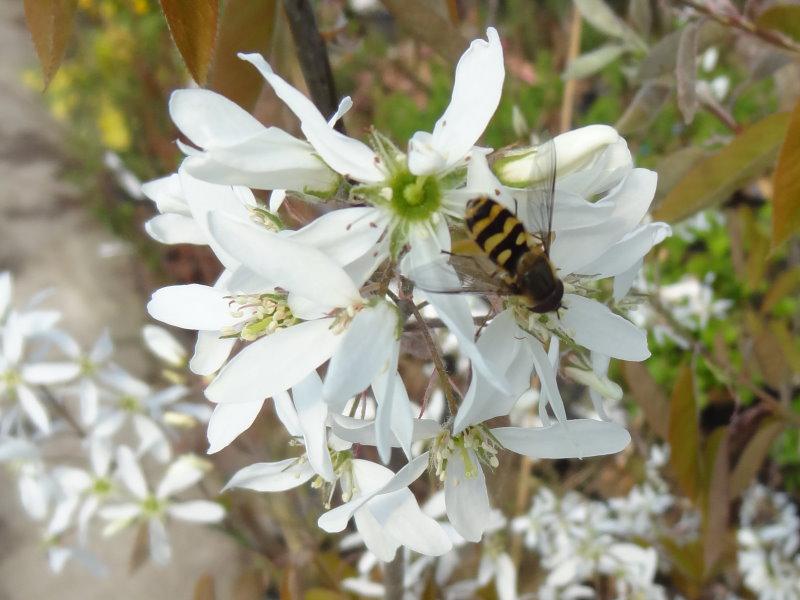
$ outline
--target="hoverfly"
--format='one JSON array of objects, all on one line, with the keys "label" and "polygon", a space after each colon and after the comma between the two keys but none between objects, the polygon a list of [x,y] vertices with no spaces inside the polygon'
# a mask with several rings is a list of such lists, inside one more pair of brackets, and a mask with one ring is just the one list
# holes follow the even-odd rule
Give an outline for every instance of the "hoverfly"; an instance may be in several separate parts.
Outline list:
[{"label": "hoverfly", "polygon": [[[527,188],[522,202],[515,201],[516,207],[514,213],[497,201],[487,196],[474,197],[466,204],[465,223],[469,237],[481,251],[478,255],[450,254],[449,263],[458,276],[459,282],[454,282],[451,271],[442,268],[448,262],[436,261],[420,268],[410,276],[417,286],[426,291],[441,293],[474,292],[520,297],[532,312],[543,313],[559,310],[564,292],[564,286],[550,259],[555,191],[556,159],[554,143],[550,140],[537,149],[534,171],[531,178],[536,183]],[[531,228],[527,230],[523,221]]]}]

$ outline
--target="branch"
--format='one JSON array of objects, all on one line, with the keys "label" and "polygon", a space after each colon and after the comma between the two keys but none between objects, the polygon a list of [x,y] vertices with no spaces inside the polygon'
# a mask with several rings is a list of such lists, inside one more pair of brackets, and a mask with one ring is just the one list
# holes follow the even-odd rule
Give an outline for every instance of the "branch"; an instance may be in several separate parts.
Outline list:
[{"label": "branch", "polygon": [[[334,114],[338,106],[338,96],[325,43],[317,27],[313,8],[309,0],[283,0],[283,5],[297,52],[300,65],[313,102],[323,115],[327,118]],[[343,121],[340,119],[334,127],[341,133],[345,132]]]}]

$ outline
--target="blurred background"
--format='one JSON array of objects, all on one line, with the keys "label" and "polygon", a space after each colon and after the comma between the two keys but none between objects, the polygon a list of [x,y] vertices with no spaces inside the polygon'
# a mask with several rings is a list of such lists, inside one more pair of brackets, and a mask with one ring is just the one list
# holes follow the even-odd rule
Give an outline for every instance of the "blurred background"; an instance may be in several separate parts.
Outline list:
[{"label": "blurred background", "polygon": [[[741,496],[757,481],[794,508],[800,496],[800,241],[795,233],[800,221],[800,3],[756,1],[583,0],[574,2],[519,0],[319,0],[311,3],[331,63],[336,94],[353,96],[354,107],[344,119],[349,134],[361,138],[371,124],[401,144],[416,130],[429,131],[449,101],[454,64],[469,42],[494,24],[503,39],[507,75],[504,96],[482,143],[498,149],[593,123],[613,124],[627,140],[638,164],[660,174],[653,218],[672,223],[675,233],[648,257],[633,318],[649,329],[652,357],[645,364],[614,362],[611,378],[624,386],[624,398],[608,412],[630,425],[634,447],[622,455],[588,462],[513,463],[497,473],[493,502],[511,516],[524,512],[540,486],[600,499],[626,495],[643,478],[651,447],[672,449],[663,475],[671,491],[697,513],[696,536],[679,544],[668,538],[646,541],[658,549],[661,583],[671,598],[799,598],[789,585],[785,596],[764,596],[762,585],[746,583],[741,562]],[[293,35],[280,1],[223,0],[214,24],[197,24],[191,36],[182,35],[173,16],[155,0],[81,0],[61,3],[62,26],[44,49],[30,8],[15,0],[0,4],[0,195],[0,269],[14,272],[19,299],[53,286],[67,327],[86,345],[108,324],[127,367],[142,377],[157,377],[158,368],[141,348],[139,329],[146,319],[144,305],[152,289],[167,283],[213,282],[220,268],[207,247],[158,245],[147,237],[141,224],[155,212],[141,192],[141,183],[176,170],[181,157],[166,106],[171,90],[200,84],[233,99],[264,122],[298,134],[298,123],[252,68],[234,57],[240,50],[264,52],[275,70],[297,87],[308,91],[299,57],[305,49]],[[0,503],[0,598],[185,598],[203,573],[213,574],[220,598],[294,597],[350,598],[338,582],[356,573],[354,558],[312,529],[315,501],[301,491],[267,499],[262,535],[274,544],[268,553],[246,550],[221,534],[191,530],[174,535],[176,560],[166,570],[147,565],[127,573],[130,542],[116,538],[107,548],[115,579],[93,582],[77,571],[50,577],[41,559],[37,541],[9,491]],[[765,579],[800,577],[796,542],[779,558],[764,558]],[[544,575],[537,558],[515,544],[514,563],[535,566],[520,572],[520,590],[536,590]],[[615,598],[612,585],[595,580],[591,597]],[[203,450],[202,432],[186,445]],[[784,534],[798,536],[796,518]],[[479,597],[496,597],[489,584]],[[518,473],[526,485],[511,485]],[[666,520],[681,519],[678,508]]]}]

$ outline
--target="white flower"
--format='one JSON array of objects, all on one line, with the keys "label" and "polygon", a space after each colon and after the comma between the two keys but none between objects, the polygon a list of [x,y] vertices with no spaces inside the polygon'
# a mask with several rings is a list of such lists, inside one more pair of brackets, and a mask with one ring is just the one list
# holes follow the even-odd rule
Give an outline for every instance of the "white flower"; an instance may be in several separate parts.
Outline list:
[{"label": "white flower", "polygon": [[98,418],[90,434],[93,439],[108,440],[117,434],[127,422],[131,423],[139,439],[138,455],[150,453],[159,461],[166,462],[171,456],[171,446],[162,425],[166,420],[166,409],[187,413],[190,417],[195,413],[193,405],[187,403],[179,405],[178,401],[186,397],[190,391],[183,385],[174,385],[163,389],[157,390],[118,367],[106,371],[103,375],[103,381],[109,389]]},{"label": "white flower", "polygon": [[142,329],[142,338],[148,350],[165,363],[176,368],[182,368],[186,366],[187,362],[187,353],[183,346],[169,331],[162,327],[147,324]]},{"label": "white flower", "polygon": [[40,454],[38,446],[31,440],[9,437],[2,437],[0,441],[0,463],[5,463],[11,472],[17,479],[20,501],[25,512],[34,520],[41,521],[45,519],[58,492],[55,483],[48,472]]},{"label": "white flower", "polygon": [[11,411],[4,407],[2,418],[4,431],[17,426],[22,426],[18,409],[43,433],[49,433],[51,426],[49,413],[35,390],[35,386],[62,383],[75,378],[81,369],[74,362],[47,362],[37,361],[25,362],[25,351],[26,337],[31,336],[33,331],[41,332],[51,324],[49,319],[45,322],[32,318],[36,313],[30,313],[24,316],[19,313],[11,312],[2,328],[2,351],[0,355],[0,401],[13,403]]},{"label": "white flower", "polygon": [[189,455],[180,457],[168,467],[154,492],[148,488],[144,475],[132,451],[124,446],[118,449],[116,458],[118,475],[132,496],[132,502],[104,506],[98,514],[109,522],[104,531],[105,535],[111,535],[135,523],[146,525],[148,530],[151,559],[158,564],[167,564],[172,556],[165,524],[167,517],[198,523],[215,523],[224,519],[225,511],[219,503],[206,500],[174,501],[173,496],[193,486],[203,478],[207,466],[196,457]]}]

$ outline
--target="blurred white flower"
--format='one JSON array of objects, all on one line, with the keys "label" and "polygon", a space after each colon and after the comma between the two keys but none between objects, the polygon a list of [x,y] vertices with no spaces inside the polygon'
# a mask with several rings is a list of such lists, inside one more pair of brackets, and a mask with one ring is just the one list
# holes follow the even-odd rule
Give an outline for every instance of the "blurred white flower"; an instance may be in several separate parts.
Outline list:
[{"label": "blurred white flower", "polygon": [[109,522],[104,530],[104,535],[111,535],[136,523],[147,527],[151,560],[160,565],[168,563],[172,556],[165,522],[170,518],[199,523],[217,523],[225,517],[225,510],[219,503],[207,500],[176,501],[174,496],[192,487],[202,479],[208,467],[205,462],[191,455],[181,456],[170,465],[154,491],[148,487],[144,474],[134,454],[128,447],[119,447],[116,454],[117,474],[132,497],[132,501],[118,504],[109,504],[100,509],[99,515]]}]

